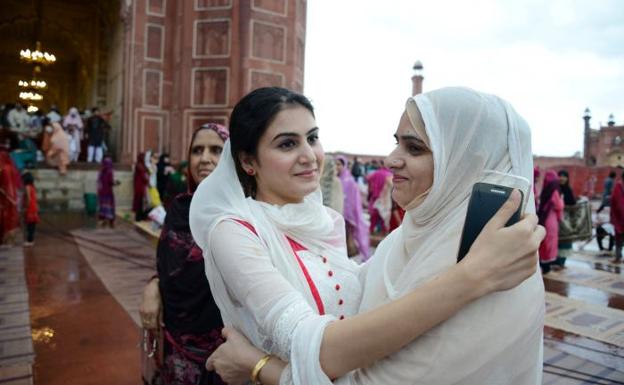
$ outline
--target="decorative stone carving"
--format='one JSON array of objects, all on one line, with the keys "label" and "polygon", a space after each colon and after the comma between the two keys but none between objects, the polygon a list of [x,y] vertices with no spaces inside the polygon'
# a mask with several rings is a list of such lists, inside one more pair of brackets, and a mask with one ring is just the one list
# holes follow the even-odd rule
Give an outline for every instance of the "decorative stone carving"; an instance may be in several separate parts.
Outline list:
[{"label": "decorative stone carving", "polygon": [[252,7],[256,10],[264,11],[281,15],[286,16],[287,14],[287,0],[253,0]]},{"label": "decorative stone carving", "polygon": [[286,43],[286,30],[284,27],[255,21],[253,23],[252,36],[252,56],[256,58],[265,59],[280,62],[285,62],[285,54],[284,50]]},{"label": "decorative stone carving", "polygon": [[159,26],[155,25],[147,25],[146,40],[146,59],[161,61],[163,58],[163,46],[163,31],[164,27]]},{"label": "decorative stone carving", "polygon": [[162,122],[161,118],[147,117],[142,118],[143,128],[143,148],[140,150],[143,151],[149,149],[156,152],[160,152],[160,142],[161,128]]},{"label": "decorative stone carving", "polygon": [[284,75],[279,73],[273,73],[251,70],[251,76],[250,87],[249,91],[259,88],[264,87],[276,86],[280,87],[284,87]]},{"label": "decorative stone carving", "polygon": [[197,69],[194,71],[193,86],[193,105],[198,106],[223,105],[227,105],[228,89],[228,73],[227,69]]},{"label": "decorative stone carving", "polygon": [[161,78],[161,72],[154,70],[145,70],[144,79],[145,79],[144,90],[144,105],[156,107],[160,107]]},{"label": "decorative stone carving", "polygon": [[151,15],[164,16],[165,12],[165,1],[167,0],[148,0],[147,11],[147,13]]},{"label": "decorative stone carving", "polygon": [[196,22],[196,35],[195,56],[200,57],[218,57],[229,56],[230,52],[230,45],[229,41],[230,37],[230,23],[226,20],[220,21],[200,21]]},{"label": "decorative stone carving", "polygon": [[231,0],[196,0],[195,6],[197,10],[205,10],[219,8],[230,8],[231,6]]}]

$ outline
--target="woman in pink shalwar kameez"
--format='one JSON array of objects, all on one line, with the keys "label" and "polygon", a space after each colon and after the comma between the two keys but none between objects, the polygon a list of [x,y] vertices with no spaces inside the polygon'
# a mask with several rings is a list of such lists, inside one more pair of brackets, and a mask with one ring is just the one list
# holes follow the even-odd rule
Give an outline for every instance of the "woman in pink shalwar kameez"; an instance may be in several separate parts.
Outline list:
[{"label": "woman in pink shalwar kameez", "polygon": [[557,174],[553,171],[548,171],[545,175],[537,213],[539,220],[539,224],[545,227],[546,231],[546,236],[540,245],[539,251],[540,259],[540,264],[543,274],[547,274],[551,270],[551,265],[557,258],[558,251],[559,223],[563,217],[564,202],[559,191],[559,179]]},{"label": "woman in pink shalwar kameez", "polygon": [[387,168],[383,167],[366,176],[369,190],[368,195],[368,209],[370,217],[370,233],[375,233],[378,225],[381,227],[382,234],[386,234],[388,231],[384,217],[375,206],[375,202],[382,197],[382,193],[388,179],[392,177],[392,172]]}]

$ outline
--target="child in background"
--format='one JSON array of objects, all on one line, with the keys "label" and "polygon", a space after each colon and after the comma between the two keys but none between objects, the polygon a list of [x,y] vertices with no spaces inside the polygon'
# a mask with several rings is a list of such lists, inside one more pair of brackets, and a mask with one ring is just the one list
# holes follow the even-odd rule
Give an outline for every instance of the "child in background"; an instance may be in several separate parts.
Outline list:
[{"label": "child in background", "polygon": [[29,172],[25,172],[22,176],[24,187],[24,221],[26,228],[26,240],[23,244],[24,247],[30,247],[34,245],[34,239],[36,224],[40,222],[38,205],[35,187],[34,186],[34,176]]}]

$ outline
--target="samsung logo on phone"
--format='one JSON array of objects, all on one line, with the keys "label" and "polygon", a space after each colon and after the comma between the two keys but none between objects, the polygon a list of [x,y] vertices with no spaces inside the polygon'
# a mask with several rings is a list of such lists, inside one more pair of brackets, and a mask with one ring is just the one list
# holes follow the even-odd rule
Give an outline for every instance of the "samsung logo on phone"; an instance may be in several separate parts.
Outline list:
[{"label": "samsung logo on phone", "polygon": [[490,192],[497,193],[497,194],[506,195],[506,192],[502,190],[494,189],[490,189]]}]

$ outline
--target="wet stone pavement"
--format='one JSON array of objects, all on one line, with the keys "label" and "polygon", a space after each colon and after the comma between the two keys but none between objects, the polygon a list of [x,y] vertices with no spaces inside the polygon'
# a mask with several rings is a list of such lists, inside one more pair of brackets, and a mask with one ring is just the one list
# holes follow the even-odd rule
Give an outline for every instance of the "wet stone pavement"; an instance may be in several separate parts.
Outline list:
[{"label": "wet stone pavement", "polygon": [[77,215],[51,216],[47,215],[37,234],[34,247],[24,249],[25,263],[30,299],[33,339],[36,355],[33,371],[35,384],[56,385],[78,384],[82,385],[139,384],[139,330],[128,314],[110,294],[80,253],[73,239],[67,231],[77,227],[95,227],[93,220]]},{"label": "wet stone pavement", "polygon": [[[31,373],[19,366],[24,372],[3,372],[0,360],[0,383],[12,385],[31,384],[127,385],[140,383],[139,330],[137,323],[137,301],[133,300],[149,276],[153,260],[154,240],[142,235],[131,225],[120,221],[115,232],[96,230],[94,219],[78,214],[47,214],[38,229],[34,247],[23,249],[24,265],[30,311],[30,324],[35,357]],[[597,384],[624,384],[624,327],[619,334],[619,320],[624,318],[624,266],[611,265],[608,258],[596,257],[597,249],[594,241],[569,259],[563,274],[547,275],[544,279],[548,302],[544,341],[544,384],[553,385]],[[110,250],[127,250],[125,256]]]}]

